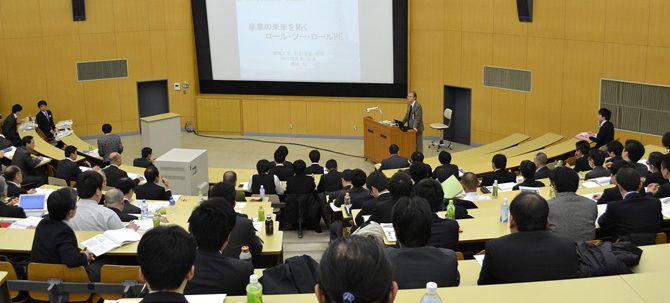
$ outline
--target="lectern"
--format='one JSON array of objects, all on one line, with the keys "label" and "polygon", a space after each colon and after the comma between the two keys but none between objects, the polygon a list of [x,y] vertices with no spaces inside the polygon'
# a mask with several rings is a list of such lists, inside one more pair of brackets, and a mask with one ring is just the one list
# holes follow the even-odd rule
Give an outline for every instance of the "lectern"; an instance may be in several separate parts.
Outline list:
[{"label": "lectern", "polygon": [[171,113],[158,114],[160,115],[149,116],[141,118],[141,141],[143,147],[151,147],[153,151],[153,156],[160,156],[173,148],[177,148],[181,147],[181,139],[180,118],[179,114]]},{"label": "lectern", "polygon": [[416,131],[412,129],[404,132],[395,125],[391,126],[383,124],[374,120],[373,118],[368,116],[363,118],[364,132],[364,156],[369,160],[376,163],[380,163],[384,159],[389,157],[389,147],[392,143],[398,145],[400,149],[399,154],[409,159],[414,151],[416,151]]}]

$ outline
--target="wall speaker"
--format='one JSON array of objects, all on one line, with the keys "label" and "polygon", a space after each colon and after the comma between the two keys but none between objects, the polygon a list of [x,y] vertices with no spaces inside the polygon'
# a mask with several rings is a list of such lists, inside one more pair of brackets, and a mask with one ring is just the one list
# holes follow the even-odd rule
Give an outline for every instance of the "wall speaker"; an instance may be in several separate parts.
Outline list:
[{"label": "wall speaker", "polygon": [[86,20],[85,1],[86,0],[72,0],[72,4],[73,18],[74,21],[84,21]]},{"label": "wall speaker", "polygon": [[532,8],[533,0],[517,0],[517,5],[518,17],[520,22],[532,22]]}]

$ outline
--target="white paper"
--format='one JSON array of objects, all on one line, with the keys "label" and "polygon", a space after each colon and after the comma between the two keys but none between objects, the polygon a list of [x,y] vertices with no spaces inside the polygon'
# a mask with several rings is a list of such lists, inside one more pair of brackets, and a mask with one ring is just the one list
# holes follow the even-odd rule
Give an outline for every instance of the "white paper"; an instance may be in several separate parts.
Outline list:
[{"label": "white paper", "polygon": [[334,205],[336,204],[333,202],[329,203],[330,206],[332,211],[335,212],[337,212],[341,211],[341,208]]},{"label": "white paper", "polygon": [[595,219],[595,224],[597,228],[599,227],[598,222],[598,221],[602,215],[606,212],[607,206],[607,204],[598,204],[597,207],[598,214],[596,220]]},{"label": "white paper", "polygon": [[519,186],[519,190],[522,192],[526,192],[537,193],[535,194],[541,195],[541,192],[539,188],[537,187],[533,187]]},{"label": "white paper", "polygon": [[384,234],[386,238],[389,242],[396,242],[397,240],[394,228],[392,223],[381,223],[380,225],[382,228],[384,232]]},{"label": "white paper", "polygon": [[362,216],[365,223],[366,222],[367,222],[371,216],[372,215],[364,215]]},{"label": "white paper", "polygon": [[153,228],[153,219],[145,219],[141,220],[134,220],[133,223],[134,223],[138,226],[138,230],[143,231],[147,231]]},{"label": "white paper", "polygon": [[12,146],[9,147],[4,149],[3,151],[5,152],[4,157],[7,158],[13,158],[13,156],[16,150],[16,147]]},{"label": "white paper", "polygon": [[593,188],[602,187],[601,185],[595,182],[589,180],[589,181],[582,182],[582,187],[587,188]]},{"label": "white paper", "polygon": [[227,295],[225,294],[208,294],[206,295],[187,295],[185,296],[188,302],[191,303],[222,303],[224,302]]},{"label": "white paper", "polygon": [[600,185],[601,186],[605,186],[610,184],[611,182],[611,178],[610,176],[606,176],[604,177],[594,178],[587,180],[593,182],[594,182]]},{"label": "white paper", "polygon": [[665,218],[670,218],[670,197],[666,197],[668,198],[664,198],[660,199],[662,204],[662,213]]},{"label": "white paper", "polygon": [[247,204],[246,202],[236,202],[235,207],[233,207],[237,210],[240,210],[245,208]]},{"label": "white paper", "polygon": [[131,229],[124,228],[120,229],[106,231],[102,234],[97,235],[85,241],[80,243],[97,257],[125,244],[138,241],[141,239],[141,235]]},{"label": "white paper", "polygon": [[249,191],[249,182],[242,182],[239,184],[242,185],[242,188],[240,188],[244,191]]},{"label": "white paper", "polygon": [[15,222],[11,225],[10,224],[9,228],[14,229],[26,229],[29,227],[35,227],[39,224],[42,219],[42,217],[27,217],[29,218],[22,219]]},{"label": "white paper", "polygon": [[[511,182],[507,182],[509,183],[502,183],[498,184],[499,190],[499,192],[511,192],[516,184],[517,183]],[[493,190],[493,186],[486,186],[486,187],[492,194]]]},{"label": "white paper", "polygon": [[259,221],[253,220],[252,222],[253,226],[256,231],[261,231],[262,227],[264,223],[265,222],[261,222]]},{"label": "white paper", "polygon": [[79,167],[81,172],[83,172],[87,171],[91,169],[90,167],[82,166]]},{"label": "white paper", "polygon": [[486,255],[483,254],[479,255],[474,255],[474,259],[475,259],[481,267],[483,265],[483,263],[485,256]]}]

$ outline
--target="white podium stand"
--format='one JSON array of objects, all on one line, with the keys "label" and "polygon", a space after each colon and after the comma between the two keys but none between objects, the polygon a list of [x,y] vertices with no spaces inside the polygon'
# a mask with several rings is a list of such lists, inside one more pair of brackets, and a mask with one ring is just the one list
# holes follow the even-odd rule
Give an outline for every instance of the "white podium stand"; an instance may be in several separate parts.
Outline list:
[{"label": "white podium stand", "polygon": [[161,176],[167,178],[171,185],[173,194],[186,195],[197,195],[200,189],[206,197],[208,190],[208,164],[207,151],[198,149],[188,149],[174,148],[155,159],[154,164],[159,170]]},{"label": "white podium stand", "polygon": [[173,113],[165,113],[141,118],[141,139],[142,147],[150,147],[153,151],[153,155],[160,156],[173,148],[177,148],[181,147],[180,115]]}]

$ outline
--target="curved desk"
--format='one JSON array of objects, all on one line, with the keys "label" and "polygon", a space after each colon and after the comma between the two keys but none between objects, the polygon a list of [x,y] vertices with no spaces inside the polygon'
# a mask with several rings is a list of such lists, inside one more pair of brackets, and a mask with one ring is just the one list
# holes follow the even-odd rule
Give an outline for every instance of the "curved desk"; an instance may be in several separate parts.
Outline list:
[{"label": "curved desk", "polygon": [[[26,136],[33,136],[35,143],[35,152],[46,157],[56,160],[60,161],[65,159],[64,151],[52,145],[39,136],[33,128],[29,130],[20,130],[19,133],[20,137],[22,138]],[[76,162],[84,160],[84,157],[78,156]]]}]

